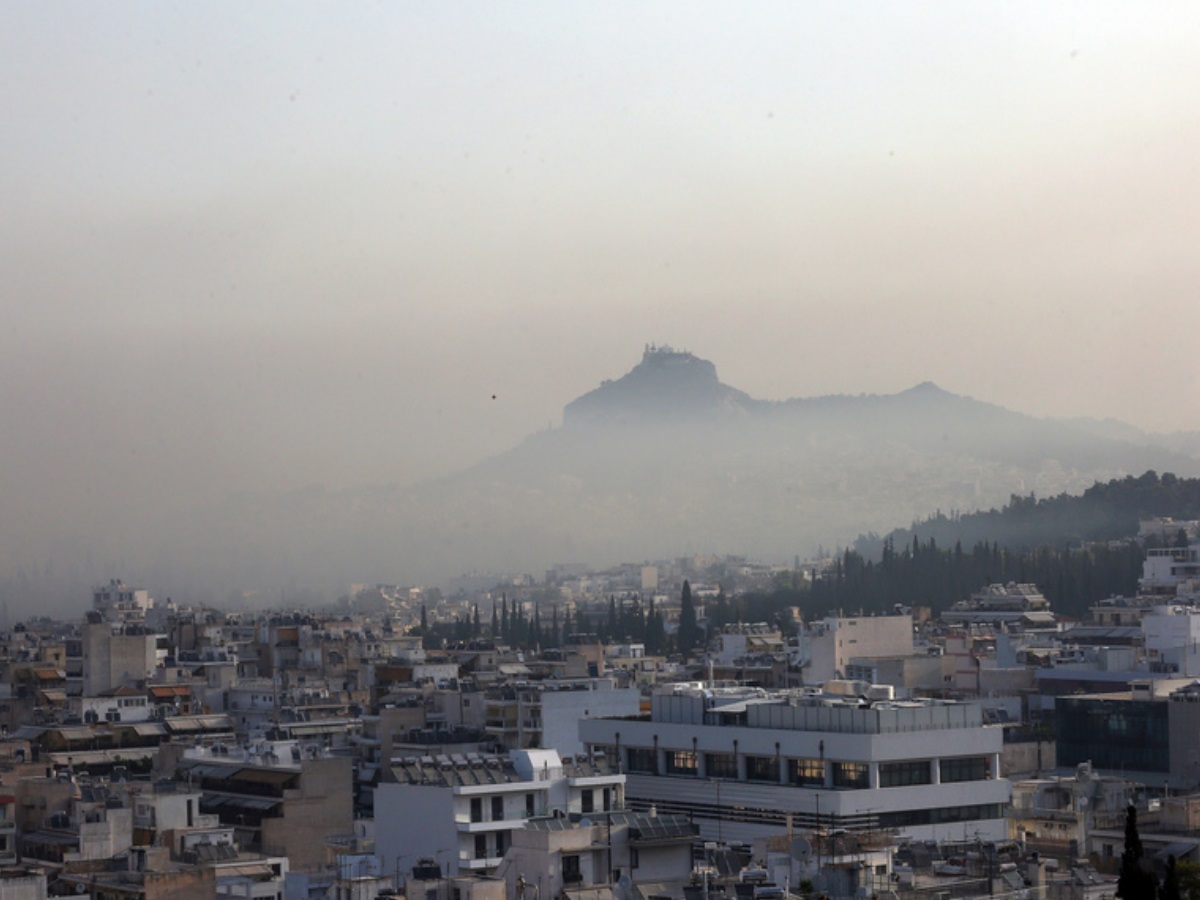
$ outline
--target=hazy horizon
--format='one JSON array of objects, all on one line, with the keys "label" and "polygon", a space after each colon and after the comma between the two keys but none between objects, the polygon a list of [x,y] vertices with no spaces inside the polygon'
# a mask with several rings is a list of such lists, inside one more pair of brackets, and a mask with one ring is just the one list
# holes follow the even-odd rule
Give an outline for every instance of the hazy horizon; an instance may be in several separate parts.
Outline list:
[{"label": "hazy horizon", "polygon": [[80,551],[90,533],[185,510],[230,492],[411,483],[461,470],[561,421],[562,405],[635,365],[646,342],[670,343],[714,362],[723,381],[759,398],[898,392],[921,382],[1036,416],[1113,418],[1153,432],[1200,429],[1200,375],[1193,344],[1200,327],[1200,262],[1190,237],[1200,214],[1195,152],[1200,143],[1200,8],[1167,4],[691,4],[250,5],[14,3],[0,13],[0,111],[10,126],[0,156],[8,216],[0,223],[5,280],[0,413],[6,423],[0,489],[6,564],[34,565]]}]

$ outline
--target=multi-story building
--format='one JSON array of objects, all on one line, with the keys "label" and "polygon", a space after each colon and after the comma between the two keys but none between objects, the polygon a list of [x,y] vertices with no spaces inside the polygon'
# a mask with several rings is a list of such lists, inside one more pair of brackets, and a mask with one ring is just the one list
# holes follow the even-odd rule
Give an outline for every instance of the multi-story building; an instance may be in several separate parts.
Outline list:
[{"label": "multi-story building", "polygon": [[304,749],[294,742],[264,742],[252,752],[222,747],[188,749],[175,767],[176,779],[201,789],[200,813],[217,815],[223,825],[234,826],[241,849],[273,856],[286,856],[295,870],[317,869],[327,861],[326,837],[351,833],[353,829],[353,789],[352,760],[347,757],[326,757],[315,749]]},{"label": "multi-story building", "polygon": [[485,725],[487,733],[506,749],[542,748],[555,750],[564,755],[574,755],[584,750],[578,735],[578,721],[585,718],[635,715],[639,713],[640,694],[637,688],[618,688],[610,678],[534,681],[488,691],[485,703]]},{"label": "multi-story building", "polygon": [[805,684],[811,684],[845,676],[851,660],[876,657],[907,656],[913,654],[913,622],[911,614],[887,616],[831,616],[812,624],[801,637],[800,652]]},{"label": "multi-story building", "polygon": [[152,679],[161,659],[158,635],[139,625],[120,626],[105,622],[89,622],[83,626],[82,643],[82,696],[95,697],[126,683],[137,684]]},{"label": "multi-story building", "polygon": [[1143,563],[1143,575],[1139,582],[1139,590],[1144,593],[1173,595],[1186,591],[1194,585],[1200,586],[1200,543],[1185,547],[1157,548],[1148,549],[1146,558]]},{"label": "multi-story building", "polygon": [[750,841],[794,828],[893,829],[917,839],[974,836],[998,841],[1006,836],[1004,811],[1010,797],[1010,782],[1000,777],[1001,728],[985,725],[979,704],[941,701],[874,701],[797,691],[773,693],[745,688],[711,690],[699,685],[676,685],[652,697],[651,716],[639,719],[594,719],[579,723],[583,743],[626,773],[628,799],[632,807],[691,816],[707,839]]},{"label": "multi-story building", "polygon": [[512,834],[531,818],[556,814],[588,814],[623,808],[625,777],[611,770],[605,759],[564,758],[552,750],[513,750],[508,757],[481,755],[406,758],[390,766],[389,780],[375,788],[376,853],[385,867],[398,869],[406,857],[436,858],[448,864],[451,875],[465,870],[488,875],[498,866],[512,842]]},{"label": "multi-story building", "polygon": [[561,817],[536,818],[529,821],[527,827],[514,833],[512,847],[502,873],[508,887],[508,896],[566,896],[565,891],[597,890],[602,896],[606,887],[625,878],[635,885],[657,882],[685,882],[692,872],[692,855],[697,829],[685,816],[619,811],[592,817],[582,817],[575,821]]},{"label": "multi-story building", "polygon": [[1196,745],[1196,736],[1200,731],[1200,685],[1182,678],[1133,681],[1130,690],[1100,694],[1057,697],[1055,717],[1057,760],[1060,767],[1074,767],[1088,762],[1098,771],[1110,776],[1128,777],[1153,787],[1165,786],[1172,790],[1195,791],[1200,785],[1200,752]]}]

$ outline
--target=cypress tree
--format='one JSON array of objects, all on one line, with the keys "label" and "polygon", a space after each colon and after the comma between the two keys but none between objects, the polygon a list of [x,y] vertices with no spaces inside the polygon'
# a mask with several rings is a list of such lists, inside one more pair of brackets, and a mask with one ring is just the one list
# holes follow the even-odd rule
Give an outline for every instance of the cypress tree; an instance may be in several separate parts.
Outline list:
[{"label": "cypress tree", "polygon": [[1132,803],[1127,807],[1124,848],[1120,863],[1116,895],[1124,900],[1156,900],[1158,885],[1156,875],[1141,866],[1144,853],[1137,826],[1137,809]]},{"label": "cypress tree", "polygon": [[681,596],[681,604],[677,637],[679,651],[686,656],[694,647],[697,639],[697,623],[696,614],[692,599],[689,580],[684,579]]}]

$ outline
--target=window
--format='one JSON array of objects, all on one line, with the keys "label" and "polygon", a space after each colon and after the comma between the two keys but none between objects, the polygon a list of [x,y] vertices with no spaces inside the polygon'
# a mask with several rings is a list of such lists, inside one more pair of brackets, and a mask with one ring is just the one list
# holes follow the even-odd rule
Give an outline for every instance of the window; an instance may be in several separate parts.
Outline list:
[{"label": "window", "polygon": [[698,773],[697,753],[693,751],[667,751],[666,756],[666,773],[674,775],[688,775],[693,776]]},{"label": "window", "polygon": [[944,783],[950,783],[983,780],[989,777],[989,765],[986,757],[963,757],[957,758],[941,759],[940,764],[940,780]]},{"label": "window", "polygon": [[501,821],[505,819],[504,810],[504,800],[502,796],[492,797],[491,804],[491,816],[493,821]]},{"label": "window", "polygon": [[498,857],[503,857],[506,850],[508,833],[504,831],[497,831],[495,838],[495,855]]},{"label": "window", "polygon": [[525,795],[525,813],[527,818],[535,816],[535,796],[532,792]]},{"label": "window", "polygon": [[705,755],[706,775],[711,778],[736,779],[738,775],[736,755],[729,753],[709,753]]},{"label": "window", "polygon": [[879,787],[891,787],[913,785],[924,785],[932,783],[930,763],[928,760],[882,763],[879,767]]},{"label": "window", "polygon": [[584,789],[581,793],[581,812],[586,814],[594,812],[594,792],[590,789]]},{"label": "window", "polygon": [[476,859],[483,859],[487,858],[487,834],[475,834],[475,841],[474,854]]},{"label": "window", "polygon": [[569,884],[577,884],[582,882],[582,873],[580,865],[580,856],[576,854],[562,856],[562,878],[564,883]]},{"label": "window", "polygon": [[482,809],[482,798],[474,797],[470,801],[470,821],[474,823],[482,822],[483,818]]},{"label": "window", "polygon": [[788,761],[789,769],[789,780],[792,784],[801,785],[821,786],[824,784],[825,766],[823,760],[810,758],[797,758]]},{"label": "window", "polygon": [[656,757],[656,751],[649,748],[628,748],[628,771],[635,773],[646,773],[657,774]]},{"label": "window", "polygon": [[864,789],[869,787],[869,767],[867,763],[845,762],[833,762],[833,784],[834,788]]},{"label": "window", "polygon": [[746,756],[746,776],[748,781],[779,782],[778,762],[775,757],[753,756]]}]

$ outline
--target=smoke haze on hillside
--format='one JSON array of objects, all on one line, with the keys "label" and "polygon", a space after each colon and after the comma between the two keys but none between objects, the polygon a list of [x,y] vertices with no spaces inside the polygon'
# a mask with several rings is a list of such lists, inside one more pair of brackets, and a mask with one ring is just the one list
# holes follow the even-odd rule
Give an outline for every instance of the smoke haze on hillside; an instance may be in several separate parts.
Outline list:
[{"label": "smoke haze on hillside", "polygon": [[[281,558],[318,550],[273,517],[317,514],[297,498],[428,487],[560,423],[562,406],[634,366],[644,341],[668,341],[718,363],[723,381],[758,399],[896,393],[923,382],[1036,416],[1118,418],[1146,432],[1197,431],[1200,385],[1193,344],[1200,325],[1200,265],[1191,235],[1200,210],[1193,149],[1200,144],[1200,9],[1112,4],[913,5],[855,10],[836,4],[542,6],[257,7],[217,2],[194,8],[28,5],[6,8],[0,38],[0,109],[8,126],[0,170],[8,215],[0,218],[4,327],[0,332],[0,578],[69,585],[117,575],[164,593],[196,589],[207,563],[215,599],[244,585],[207,536],[222,535],[235,549],[254,515],[263,517],[237,558],[265,549],[256,588],[293,583]],[[329,559],[324,581],[423,578],[402,552],[409,526],[378,551],[396,558],[394,573],[355,574],[360,561]]]}]

